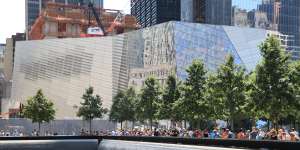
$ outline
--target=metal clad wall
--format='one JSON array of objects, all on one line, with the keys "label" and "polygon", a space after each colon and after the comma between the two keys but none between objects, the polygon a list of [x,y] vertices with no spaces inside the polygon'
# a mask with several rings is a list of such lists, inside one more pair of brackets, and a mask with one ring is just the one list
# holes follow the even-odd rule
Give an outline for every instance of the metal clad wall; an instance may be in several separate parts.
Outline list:
[{"label": "metal clad wall", "polygon": [[13,79],[12,96],[10,106],[18,107],[19,103],[18,102],[24,103],[28,97],[34,95],[38,89],[42,89],[47,97],[55,103],[55,108],[57,111],[57,118],[64,118],[75,117],[80,101],[82,101],[81,97],[87,87],[93,86],[95,93],[100,95],[103,100],[104,107],[109,108],[111,103],[112,95],[112,41],[111,37],[106,37],[104,38],[81,38],[57,39],[34,41],[18,42],[16,48],[15,63]]}]

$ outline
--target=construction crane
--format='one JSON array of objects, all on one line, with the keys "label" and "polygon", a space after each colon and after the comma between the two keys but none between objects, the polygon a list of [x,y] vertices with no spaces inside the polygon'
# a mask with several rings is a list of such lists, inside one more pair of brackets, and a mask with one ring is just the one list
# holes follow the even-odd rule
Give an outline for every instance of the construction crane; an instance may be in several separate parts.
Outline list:
[{"label": "construction crane", "polygon": [[[125,21],[125,17],[126,17],[122,11],[118,10],[119,11],[114,10],[112,11],[116,11],[116,17],[107,29],[106,31],[100,19],[101,15],[101,13],[99,16],[92,2],[89,2],[88,7],[88,12],[89,26],[87,30],[87,34],[83,34],[80,36],[85,37],[103,36],[107,36],[110,33],[116,32],[114,33],[119,34],[124,32],[124,28],[123,25]],[[97,23],[97,27],[93,27],[91,26],[92,22],[91,24],[92,17],[91,19],[91,15],[92,13]],[[138,23],[137,26],[138,28]]]},{"label": "construction crane", "polygon": [[[120,11],[118,11],[117,14],[116,18],[114,20],[111,24],[109,28],[108,28],[106,32],[110,33],[114,31],[114,30],[117,26],[121,26],[122,24],[122,20],[123,22],[124,17],[123,13]],[[124,31],[117,30],[117,34],[121,33],[122,32]]]},{"label": "construction crane", "polygon": [[[88,6],[89,10],[88,12],[89,25],[90,26],[87,30],[87,34],[89,35],[100,36],[106,36],[106,33],[103,25],[95,8],[92,2],[89,2]],[[97,27],[91,27],[91,12],[95,18],[97,23]]]}]

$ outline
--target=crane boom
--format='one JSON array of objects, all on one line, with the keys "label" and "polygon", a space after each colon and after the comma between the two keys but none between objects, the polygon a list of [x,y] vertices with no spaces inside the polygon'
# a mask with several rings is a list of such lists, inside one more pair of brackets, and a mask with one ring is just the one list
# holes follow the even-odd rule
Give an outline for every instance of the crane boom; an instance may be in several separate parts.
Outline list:
[{"label": "crane boom", "polygon": [[105,37],[106,33],[104,29],[104,27],[100,19],[98,14],[97,13],[95,8],[92,2],[89,2],[88,6],[89,8],[92,12],[96,20],[98,27],[100,27],[100,28],[103,32],[103,33]]}]

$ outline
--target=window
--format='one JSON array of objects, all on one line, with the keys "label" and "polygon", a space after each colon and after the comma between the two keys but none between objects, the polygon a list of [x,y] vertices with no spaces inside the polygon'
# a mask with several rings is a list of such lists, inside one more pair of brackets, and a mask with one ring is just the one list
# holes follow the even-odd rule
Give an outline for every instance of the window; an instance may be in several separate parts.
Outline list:
[{"label": "window", "polygon": [[66,32],[66,23],[58,23],[58,32]]}]

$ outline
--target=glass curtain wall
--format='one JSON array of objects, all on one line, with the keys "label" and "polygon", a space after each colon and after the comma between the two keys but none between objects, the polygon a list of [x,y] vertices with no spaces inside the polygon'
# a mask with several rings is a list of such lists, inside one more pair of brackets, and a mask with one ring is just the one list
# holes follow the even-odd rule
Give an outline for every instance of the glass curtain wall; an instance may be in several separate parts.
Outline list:
[{"label": "glass curtain wall", "polygon": [[292,54],[293,58],[299,59],[299,55],[300,49],[299,50],[300,42],[300,0],[232,0],[232,19],[231,24],[235,26],[261,28],[276,31],[279,37],[285,37],[285,39],[281,39],[283,45],[287,45],[286,49],[293,53]]}]

